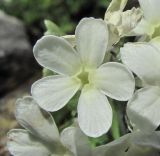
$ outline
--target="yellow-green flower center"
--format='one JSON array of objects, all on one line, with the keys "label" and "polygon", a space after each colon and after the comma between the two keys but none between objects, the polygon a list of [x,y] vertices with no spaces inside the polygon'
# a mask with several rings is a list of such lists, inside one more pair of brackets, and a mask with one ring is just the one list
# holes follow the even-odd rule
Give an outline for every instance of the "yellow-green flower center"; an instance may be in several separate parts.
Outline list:
[{"label": "yellow-green flower center", "polygon": [[77,76],[81,81],[82,85],[84,86],[84,85],[89,83],[89,72],[83,71]]}]

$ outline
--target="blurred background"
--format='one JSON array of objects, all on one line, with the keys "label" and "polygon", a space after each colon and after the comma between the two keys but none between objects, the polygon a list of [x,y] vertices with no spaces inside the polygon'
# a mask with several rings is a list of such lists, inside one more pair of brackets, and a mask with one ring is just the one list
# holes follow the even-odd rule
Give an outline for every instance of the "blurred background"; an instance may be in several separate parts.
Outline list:
[{"label": "blurred background", "polygon": [[[69,34],[73,34],[76,26],[79,21],[84,17],[91,17],[103,18],[106,10],[111,0],[48,0],[0,0],[0,156],[7,156],[9,155],[5,146],[6,142],[6,134],[9,130],[18,126],[14,116],[15,108],[15,102],[17,98],[21,97],[30,93],[31,84],[42,76],[42,70],[35,60],[32,53],[32,48],[36,41],[43,35],[46,30],[44,23],[44,20],[47,19],[52,21],[57,24],[64,33]],[[128,8],[138,3],[134,0],[129,0]]]}]

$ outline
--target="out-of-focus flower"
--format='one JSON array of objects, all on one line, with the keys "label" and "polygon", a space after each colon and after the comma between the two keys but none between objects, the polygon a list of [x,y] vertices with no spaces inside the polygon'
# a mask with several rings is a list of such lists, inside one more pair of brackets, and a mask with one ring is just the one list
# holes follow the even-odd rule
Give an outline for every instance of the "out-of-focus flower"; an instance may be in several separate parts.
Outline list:
[{"label": "out-of-focus flower", "polygon": [[135,85],[134,78],[131,72],[123,65],[115,62],[102,64],[107,49],[108,37],[108,31],[106,25],[104,21],[100,19],[86,18],[81,20],[77,27],[75,32],[76,44],[76,50],[65,40],[61,37],[51,36],[47,36],[43,37],[38,41],[34,47],[34,55],[37,61],[44,67],[54,71],[59,74],[54,76],[46,77],[34,83],[32,87],[32,94],[34,98],[40,106],[44,109],[48,111],[56,111],[60,109],[65,106],[68,102],[75,94],[79,90],[81,90],[81,93],[78,104],[78,121],[79,125],[83,132],[89,136],[96,137],[100,136],[108,131],[111,125],[112,121],[112,110],[107,98],[105,95],[117,100],[124,101],[128,100],[132,96],[134,89]]},{"label": "out-of-focus flower", "polygon": [[89,145],[87,137],[81,132],[79,128],[71,127],[66,128],[62,131],[61,136],[59,133],[56,125],[55,122],[50,113],[40,109],[36,102],[34,101],[32,97],[26,97],[18,100],[16,106],[16,115],[17,121],[27,130],[21,129],[15,129],[11,130],[8,134],[8,141],[7,145],[9,150],[12,155],[17,156],[91,156],[92,152]]},{"label": "out-of-focus flower", "polygon": [[148,43],[134,43],[136,44],[129,43],[124,46],[125,47],[121,49],[121,56],[123,63],[127,65],[138,77],[142,80],[144,88],[140,89],[135,93],[133,97],[128,103],[127,109],[127,113],[131,121],[135,127],[136,128],[146,131],[151,131],[156,129],[160,124],[160,112],[159,114],[160,106],[160,57],[160,53],[159,38],[157,38]]},{"label": "out-of-focus flower", "polygon": [[100,146],[95,149],[95,156],[159,156],[160,152],[160,132],[156,131],[158,132],[149,133],[145,134],[141,132],[135,132],[125,135],[122,137],[108,144]]}]

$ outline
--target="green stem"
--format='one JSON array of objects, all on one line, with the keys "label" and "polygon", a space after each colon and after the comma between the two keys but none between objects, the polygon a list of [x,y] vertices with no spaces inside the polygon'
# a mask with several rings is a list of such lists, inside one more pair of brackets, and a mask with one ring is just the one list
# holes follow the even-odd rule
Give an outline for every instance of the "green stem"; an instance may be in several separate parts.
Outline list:
[{"label": "green stem", "polygon": [[120,136],[120,130],[119,123],[118,112],[116,108],[112,102],[113,117],[113,120],[111,129],[112,135],[114,139],[118,139]]}]

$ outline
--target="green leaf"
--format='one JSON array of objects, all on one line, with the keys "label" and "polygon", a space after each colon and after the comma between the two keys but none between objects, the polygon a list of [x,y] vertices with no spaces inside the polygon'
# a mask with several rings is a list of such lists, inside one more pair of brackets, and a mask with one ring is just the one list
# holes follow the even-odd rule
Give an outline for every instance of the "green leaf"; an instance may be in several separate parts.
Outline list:
[{"label": "green leaf", "polygon": [[43,71],[42,74],[43,72],[43,77],[54,75],[56,74],[52,71],[48,69],[44,68],[43,67]]},{"label": "green leaf", "polygon": [[44,20],[44,23],[46,27],[47,31],[46,30],[45,35],[51,35],[62,36],[66,34],[53,22],[49,20]]}]

